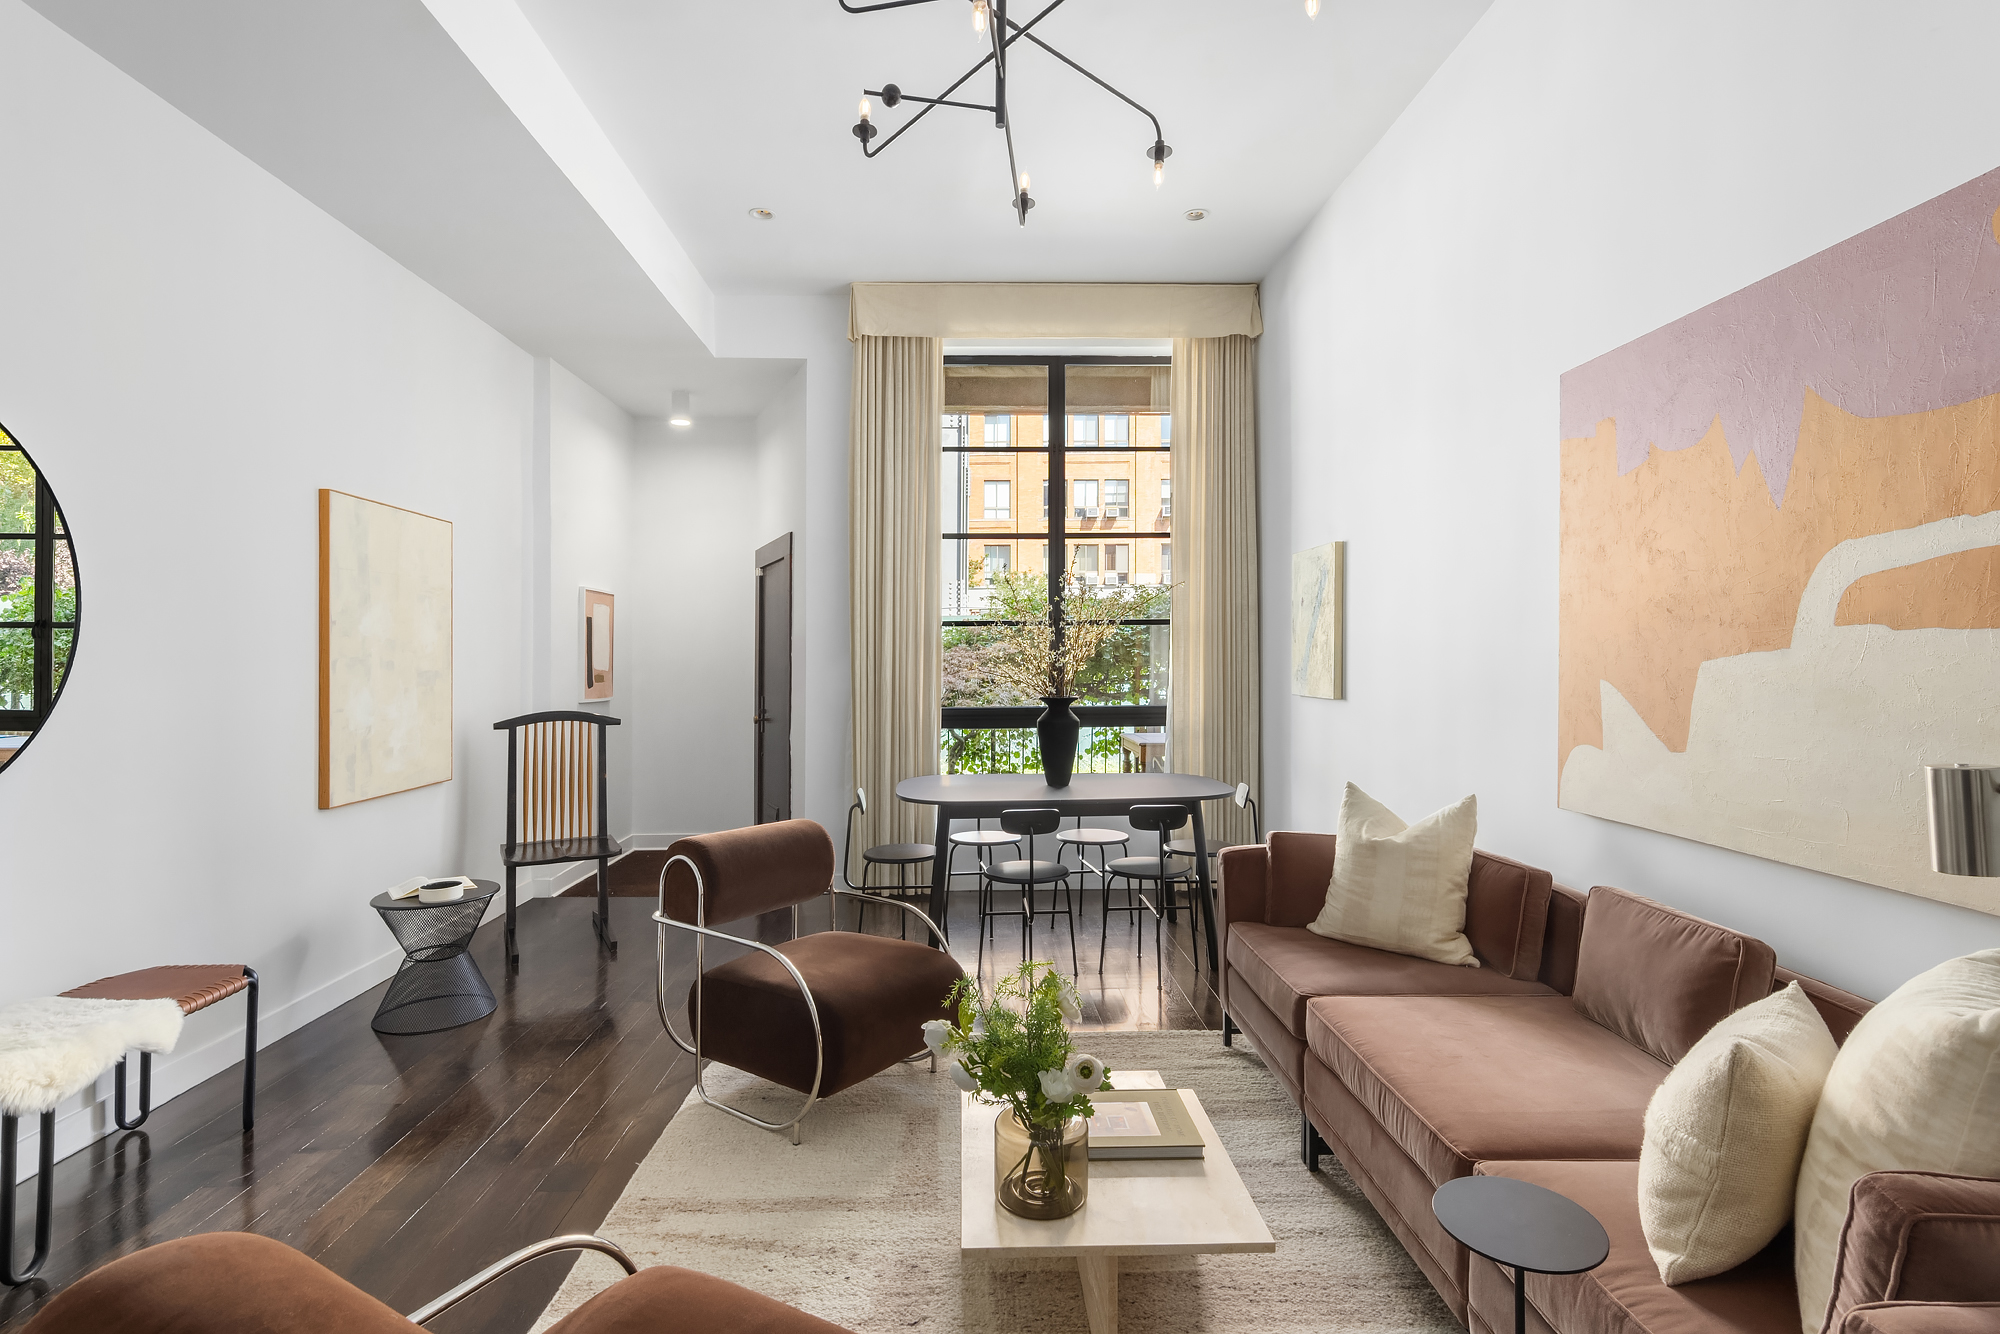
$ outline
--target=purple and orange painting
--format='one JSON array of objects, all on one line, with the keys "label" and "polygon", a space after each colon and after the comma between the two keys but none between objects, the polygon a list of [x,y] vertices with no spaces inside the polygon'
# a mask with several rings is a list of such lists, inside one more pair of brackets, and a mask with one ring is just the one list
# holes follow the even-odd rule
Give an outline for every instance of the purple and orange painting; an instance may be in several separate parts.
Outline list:
[{"label": "purple and orange painting", "polygon": [[1992,172],[1564,374],[1562,379],[1561,660],[1558,757],[1561,806],[2000,914],[1999,882],[1940,875],[1929,870],[1923,765],[2000,762],[2000,172]]}]

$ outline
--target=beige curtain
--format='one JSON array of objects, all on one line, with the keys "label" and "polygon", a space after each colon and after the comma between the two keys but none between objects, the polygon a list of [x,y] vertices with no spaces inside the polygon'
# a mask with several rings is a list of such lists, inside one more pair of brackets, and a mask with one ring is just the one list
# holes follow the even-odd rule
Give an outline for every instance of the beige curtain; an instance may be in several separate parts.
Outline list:
[{"label": "beige curtain", "polygon": [[1255,337],[1263,332],[1257,284],[1048,283],[859,283],[851,285],[850,338],[885,336],[1040,338],[1180,337],[1213,338],[1239,334]]},{"label": "beige curtain", "polygon": [[[1261,799],[1259,602],[1254,339],[1242,336],[1174,339],[1171,402],[1174,435],[1173,594],[1168,758],[1173,771],[1251,785],[1252,795]],[[1248,842],[1253,836],[1247,814],[1228,803],[1213,803],[1204,811],[1211,839]]]},{"label": "beige curtain", "polygon": [[898,802],[893,791],[899,780],[937,772],[940,688],[940,437],[943,396],[942,341],[934,338],[869,336],[856,339],[851,413],[850,502],[851,706],[854,784],[869,795],[869,815],[856,826],[855,849],[888,842],[928,840],[931,810]]}]

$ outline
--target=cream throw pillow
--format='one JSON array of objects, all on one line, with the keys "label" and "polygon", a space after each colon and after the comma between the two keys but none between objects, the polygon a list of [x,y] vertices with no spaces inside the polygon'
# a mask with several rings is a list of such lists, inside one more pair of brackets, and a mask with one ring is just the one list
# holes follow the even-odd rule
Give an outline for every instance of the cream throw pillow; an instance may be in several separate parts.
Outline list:
[{"label": "cream throw pillow", "polygon": [[1640,1223],[1663,1283],[1676,1285],[1728,1271],[1754,1256],[1775,1238],[1792,1216],[1798,1171],[1820,1092],[1839,1049],[1828,1028],[1797,982],[1725,1017],[1695,1043],[1656,1091],[1646,1111],[1638,1180]]},{"label": "cream throw pillow", "polygon": [[1476,829],[1476,797],[1471,796],[1412,825],[1348,782],[1340,812],[1334,866],[1324,907],[1307,929],[1323,936],[1449,964],[1476,967],[1480,964],[1464,933],[1468,881]]},{"label": "cream throw pillow", "polygon": [[1795,1260],[1803,1331],[1818,1334],[1826,1319],[1851,1187],[1860,1176],[1879,1170],[1913,1170],[2000,1177],[2000,950],[1989,950],[1946,962],[1910,980],[1864,1016],[1840,1050],[1824,1087],[1801,1166],[1795,1204]]}]

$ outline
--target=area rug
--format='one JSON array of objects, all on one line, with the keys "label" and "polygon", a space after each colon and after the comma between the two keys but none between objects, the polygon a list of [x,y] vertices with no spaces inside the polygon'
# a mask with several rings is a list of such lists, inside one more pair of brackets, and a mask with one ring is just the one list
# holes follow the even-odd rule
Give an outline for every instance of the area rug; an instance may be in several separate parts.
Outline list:
[{"label": "area rug", "polygon": [[[980,1334],[1022,1331],[1080,1334],[1089,1329],[1074,1261],[962,1261],[959,1240],[959,1099],[950,1081],[919,1066],[897,1068],[814,1107],[800,1147],[687,1097],[599,1229],[645,1265],[673,1263],[725,1277],[862,1334]],[[1114,1069],[1158,1069],[1168,1085],[1194,1088],[1279,1246],[1276,1254],[1127,1258],[1120,1269],[1120,1327],[1135,1334],[1295,1334],[1299,1331],[1454,1332],[1461,1328],[1337,1162],[1328,1155],[1319,1174],[1305,1172],[1298,1158],[1298,1114],[1256,1055],[1241,1044],[1225,1049],[1214,1032],[1089,1033],[1083,1045]],[[716,1065],[709,1070],[709,1090],[767,1119],[784,1120],[798,1096]],[[608,1260],[583,1256],[536,1326],[537,1334],[619,1276]]]}]

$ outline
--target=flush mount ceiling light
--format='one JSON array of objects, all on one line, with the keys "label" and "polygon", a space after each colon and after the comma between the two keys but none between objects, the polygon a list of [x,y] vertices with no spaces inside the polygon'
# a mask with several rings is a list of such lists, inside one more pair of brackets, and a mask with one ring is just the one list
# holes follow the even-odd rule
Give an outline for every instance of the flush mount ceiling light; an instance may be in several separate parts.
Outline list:
[{"label": "flush mount ceiling light", "polygon": [[1208,211],[1200,208],[1195,208],[1187,211],[1185,215],[1186,219],[1191,222],[1199,222],[1205,219],[1208,215]]},{"label": "flush mount ceiling light", "polygon": [[[1035,202],[1028,192],[1028,175],[1019,168],[1012,139],[1007,94],[1007,81],[1011,47],[1024,39],[1139,112],[1150,121],[1155,138],[1143,155],[1151,164],[1155,187],[1163,182],[1166,159],[1172,155],[1157,118],[1150,111],[1050,45],[1031,30],[1065,1],[1053,0],[1024,24],[1008,17],[1008,0],[970,0],[973,30],[990,49],[982,59],[934,98],[905,93],[894,82],[864,91],[853,132],[867,158],[876,156],[939,105],[990,113],[1005,136],[1012,207],[1023,227]],[[880,132],[873,124],[870,99],[879,97],[888,109],[909,101],[923,108],[876,146],[873,141]],[[952,100],[952,94],[987,67],[993,66],[993,100],[991,104]],[[840,0],[843,11],[858,14],[939,2],[935,0],[882,0],[876,3],[853,4]]]},{"label": "flush mount ceiling light", "polygon": [[672,396],[672,407],[668,419],[669,425],[676,428],[685,429],[694,425],[691,406],[691,392],[686,390],[674,390]]},{"label": "flush mount ceiling light", "polygon": [[755,220],[765,222],[773,220],[774,214],[771,210],[764,208],[751,208],[748,212],[750,217]]}]

